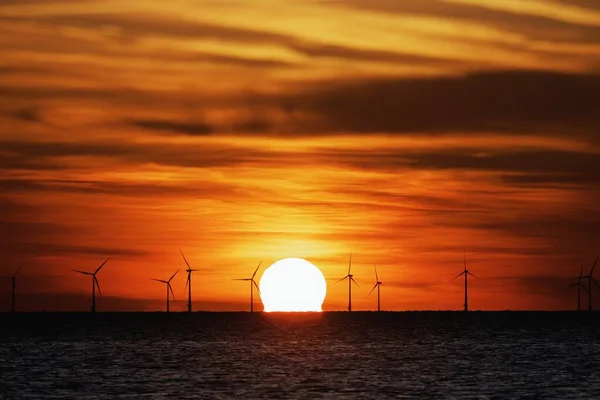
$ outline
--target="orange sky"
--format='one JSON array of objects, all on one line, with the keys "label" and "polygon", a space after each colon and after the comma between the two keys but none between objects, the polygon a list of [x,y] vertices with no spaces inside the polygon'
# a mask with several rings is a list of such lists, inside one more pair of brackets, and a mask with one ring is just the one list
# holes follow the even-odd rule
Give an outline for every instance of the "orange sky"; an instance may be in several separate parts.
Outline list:
[{"label": "orange sky", "polygon": [[[566,287],[583,263],[587,272],[597,254],[600,231],[600,74],[600,6],[588,1],[447,0],[415,1],[411,0],[111,1],[3,0],[0,7],[0,275],[9,275],[23,262],[27,263],[18,284],[22,310],[88,310],[90,282],[69,269],[93,269],[109,256],[113,257],[99,276],[104,296],[97,305],[100,310],[163,310],[164,288],[149,278],[165,279],[183,265],[178,249],[182,248],[194,266],[204,270],[194,280],[196,309],[247,310],[248,286],[231,280],[250,274],[260,259],[266,265],[285,257],[304,257],[320,267],[329,282],[325,310],[345,309],[347,286],[331,284],[346,273],[348,253],[353,253],[355,279],[361,286],[354,295],[354,309],[372,309],[377,299],[366,295],[374,283],[372,264],[377,263],[383,283],[383,309],[461,309],[462,283],[448,281],[461,271],[465,248],[471,271],[482,279],[472,280],[470,306],[475,309],[564,309],[576,306],[576,292]],[[9,308],[10,281],[0,285],[0,310]],[[176,299],[184,300],[184,273],[174,279]],[[184,301],[176,302],[173,309],[184,310]]]}]

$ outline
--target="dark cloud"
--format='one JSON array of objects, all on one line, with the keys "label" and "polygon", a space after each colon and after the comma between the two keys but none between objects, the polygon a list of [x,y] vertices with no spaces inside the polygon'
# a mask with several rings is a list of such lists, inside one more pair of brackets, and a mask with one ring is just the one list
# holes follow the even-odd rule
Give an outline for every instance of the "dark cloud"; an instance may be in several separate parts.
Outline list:
[{"label": "dark cloud", "polygon": [[[340,149],[333,151],[316,152],[313,157],[323,163],[331,162],[341,166],[369,170],[395,171],[399,172],[417,170],[452,170],[470,172],[488,172],[496,174],[498,178],[508,183],[531,186],[579,186],[600,183],[600,156],[594,152],[531,149],[527,150],[513,149],[493,150],[482,148],[476,148],[468,150],[452,148],[427,151],[417,151],[409,149],[397,149],[391,148],[387,150],[371,150],[367,151]],[[363,187],[353,188],[339,188],[345,192],[357,190],[357,195],[366,190],[380,199],[387,193],[374,193],[375,188],[367,189]],[[459,209],[469,204],[469,199],[451,200],[443,199],[447,207],[458,202]],[[439,201],[431,202],[432,199],[417,198],[412,201],[421,204],[430,204],[434,207],[441,206]],[[386,194],[389,200],[397,194]],[[405,201],[412,202],[409,197]]]},{"label": "dark cloud", "polygon": [[132,125],[145,129],[153,131],[163,131],[180,133],[182,134],[195,136],[200,135],[207,135],[213,132],[213,128],[209,125],[201,122],[189,123],[177,122],[173,122],[162,120],[138,120],[132,121]]},{"label": "dark cloud", "polygon": [[313,43],[306,41],[290,41],[287,45],[288,48],[292,49],[312,58],[336,58],[354,61],[364,61],[394,63],[403,65],[444,66],[465,66],[469,65],[469,61],[455,60],[446,58],[389,51],[381,51],[353,48],[337,45]]},{"label": "dark cloud", "polygon": [[91,255],[107,257],[110,256],[133,257],[138,257],[147,256],[149,252],[134,249],[84,246],[80,245],[36,242],[31,242],[27,243],[17,243],[13,245],[12,251],[21,253],[22,255],[33,254],[37,254],[47,256]]},{"label": "dark cloud", "polygon": [[[117,162],[140,164],[151,164],[197,168],[240,165],[247,163],[261,163],[265,165],[269,163],[277,163],[282,157],[266,149],[250,148],[235,145],[209,144],[204,143],[180,145],[174,144],[155,144],[96,142],[28,142],[6,141],[0,143],[0,151],[8,154],[8,158],[0,160],[0,164],[7,168],[11,168],[11,160],[15,163],[13,168],[25,167],[34,159],[44,163],[50,168],[72,168],[61,163],[60,159],[66,157],[94,157],[110,159]],[[33,167],[39,167],[37,161]]]},{"label": "dark cloud", "polygon": [[31,109],[19,109],[7,112],[8,115],[13,118],[19,120],[26,122],[41,122],[41,118],[38,111],[30,108]]},{"label": "dark cloud", "polygon": [[188,197],[195,198],[209,196],[223,198],[235,197],[243,192],[242,189],[226,183],[197,181],[174,183],[166,182],[156,182],[152,183],[134,182],[89,181],[79,180],[64,180],[48,179],[44,180],[28,179],[0,179],[0,188],[6,193],[14,194],[21,193],[67,193],[97,195],[112,195],[133,198],[144,198],[151,197],[156,198],[176,196],[180,198]]},{"label": "dark cloud", "polygon": [[600,183],[600,154],[583,152],[552,150],[507,150],[498,152],[490,151],[482,154],[475,152],[468,153],[456,151],[452,152],[444,151],[425,153],[403,153],[402,157],[411,167],[431,169],[460,169],[472,171],[486,171],[502,173],[502,179],[510,182],[530,185],[559,184],[585,184]]},{"label": "dark cloud", "polygon": [[514,132],[518,133],[549,132],[556,134],[579,133],[583,130],[596,139],[600,139],[596,127],[600,121],[600,75],[582,75],[533,71],[511,71],[475,73],[464,76],[421,79],[395,79],[368,81],[353,83],[323,83],[306,91],[286,97],[280,100],[286,109],[308,113],[321,122],[303,129],[310,132],[413,132],[432,133],[455,132]]}]

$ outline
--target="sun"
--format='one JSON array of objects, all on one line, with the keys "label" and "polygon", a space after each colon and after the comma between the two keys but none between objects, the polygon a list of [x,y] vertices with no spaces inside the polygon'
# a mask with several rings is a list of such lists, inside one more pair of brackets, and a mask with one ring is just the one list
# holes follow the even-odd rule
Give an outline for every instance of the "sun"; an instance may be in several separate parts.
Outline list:
[{"label": "sun", "polygon": [[286,258],[276,262],[266,269],[261,278],[259,285],[261,298],[266,312],[277,312],[281,311],[292,312],[321,312],[327,289],[325,279],[321,271],[314,265],[306,260],[299,258]]}]

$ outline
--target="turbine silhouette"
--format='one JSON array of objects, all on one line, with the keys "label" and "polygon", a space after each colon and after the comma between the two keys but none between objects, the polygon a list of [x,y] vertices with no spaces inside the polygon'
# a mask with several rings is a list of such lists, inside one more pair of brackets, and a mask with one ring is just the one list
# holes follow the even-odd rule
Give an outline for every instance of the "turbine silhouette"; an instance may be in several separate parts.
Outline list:
[{"label": "turbine silhouette", "polygon": [[350,252],[349,261],[348,272],[346,276],[342,278],[335,282],[335,284],[336,284],[346,279],[348,279],[348,311],[351,312],[352,310],[352,283],[354,283],[358,288],[359,286],[354,279],[352,274],[351,273],[351,261],[352,255]]},{"label": "turbine silhouette", "polygon": [[170,297],[170,293],[175,302],[175,298],[171,284],[171,281],[179,271],[179,269],[167,280],[151,279],[153,280],[162,283],[166,284],[166,313],[170,312],[170,303],[169,301]]},{"label": "turbine silhouette", "polygon": [[582,278],[588,279],[588,311],[592,311],[593,306],[592,305],[592,283],[599,287],[600,289],[600,285],[593,277],[594,270],[598,261],[598,257],[596,257],[595,261],[588,275],[582,277]]},{"label": "turbine silhouette", "polygon": [[464,256],[464,270],[459,274],[450,281],[452,281],[463,275],[464,275],[464,312],[468,311],[468,276],[470,275],[476,278],[478,278],[470,272],[468,271],[467,266],[466,257],[466,253]]},{"label": "turbine silhouette", "polygon": [[577,287],[577,311],[581,311],[581,291],[582,287],[587,293],[588,290],[582,282],[583,266],[582,266],[578,277],[571,279],[577,279],[577,282],[570,285],[568,286],[571,287]]},{"label": "turbine silhouette", "polygon": [[187,277],[185,286],[184,290],[188,288],[188,302],[187,309],[188,307],[188,312],[192,312],[192,299],[191,278],[192,272],[195,272],[199,270],[195,269],[192,269],[189,264],[185,256],[181,250],[180,248],[180,252],[184,260],[187,267],[186,271],[187,273]]},{"label": "turbine silhouette", "polygon": [[258,285],[254,279],[262,263],[262,261],[260,261],[257,267],[254,272],[250,278],[243,278],[235,279],[233,280],[240,281],[246,281],[250,282],[250,312],[253,313],[254,311],[253,290],[255,286],[258,291],[260,295],[260,289]]},{"label": "turbine silhouette", "polygon": [[100,287],[99,282],[96,276],[110,258],[108,258],[92,273],[80,270],[72,270],[80,274],[92,276],[92,302],[91,311],[92,313],[96,312],[96,286],[101,297],[102,295]]},{"label": "turbine silhouette", "polygon": [[379,281],[376,265],[374,263],[374,267],[376,278],[376,282],[374,286],[370,292],[369,291],[369,296],[377,287],[377,311],[379,312],[381,311],[380,304],[380,288],[383,284],[383,283]]},{"label": "turbine silhouette", "polygon": [[7,276],[4,278],[11,280],[12,285],[11,306],[11,312],[14,313],[16,312],[16,301],[15,303],[16,295],[16,283],[18,272],[22,269],[23,265],[22,263],[21,265],[12,276]]}]

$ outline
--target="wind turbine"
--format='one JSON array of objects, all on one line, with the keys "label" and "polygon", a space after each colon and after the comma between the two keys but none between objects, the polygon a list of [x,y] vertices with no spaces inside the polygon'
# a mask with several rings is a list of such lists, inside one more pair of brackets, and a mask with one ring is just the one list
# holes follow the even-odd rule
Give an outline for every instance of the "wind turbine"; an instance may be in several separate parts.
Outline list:
[{"label": "wind turbine", "polygon": [[8,279],[12,281],[12,298],[11,309],[12,313],[15,313],[16,309],[15,304],[16,282],[18,273],[22,269],[23,265],[22,263],[21,265],[13,275],[4,278]]},{"label": "wind turbine", "polygon": [[173,297],[173,301],[175,301],[173,290],[171,285],[171,281],[179,271],[179,268],[169,279],[169,280],[164,281],[166,280],[152,279],[152,280],[166,284],[166,312],[170,312],[170,301],[169,303],[170,298],[169,293]]},{"label": "wind turbine", "polygon": [[376,266],[374,263],[374,267],[376,278],[376,282],[374,286],[370,292],[369,291],[369,296],[377,287],[377,311],[379,312],[381,311],[380,306],[380,288],[383,284],[383,283],[379,281]]},{"label": "wind turbine", "polygon": [[584,285],[583,285],[582,281],[583,275],[582,277],[583,270],[583,266],[582,266],[578,277],[572,279],[577,279],[577,282],[570,285],[568,286],[571,287],[576,287],[578,288],[577,297],[577,311],[581,311],[581,290],[582,288],[587,291],[588,291]]},{"label": "wind turbine", "polygon": [[92,301],[91,312],[96,312],[96,287],[98,288],[98,292],[100,296],[102,296],[100,286],[96,276],[109,259],[108,257],[93,273],[88,272],[79,270],[72,270],[74,271],[81,274],[92,276]]},{"label": "wind turbine", "polygon": [[256,287],[260,294],[260,290],[258,285],[254,279],[262,263],[262,261],[260,261],[257,267],[251,277],[252,278],[243,278],[235,279],[233,280],[240,281],[249,281],[250,283],[250,312],[253,313],[254,311],[253,288]]},{"label": "wind turbine", "polygon": [[581,278],[587,278],[588,280],[588,311],[592,311],[592,283],[593,283],[600,288],[600,286],[597,281],[593,278],[593,273],[597,263],[598,259],[598,257],[596,257],[596,259],[590,271],[589,275],[584,276]]},{"label": "wind turbine", "polygon": [[188,312],[192,312],[192,297],[191,280],[191,276],[192,272],[199,271],[196,269],[192,269],[189,264],[185,256],[181,250],[180,248],[180,252],[186,264],[187,268],[185,271],[187,272],[187,276],[186,283],[184,290],[188,288],[188,302],[187,309],[188,307]]},{"label": "wind turbine", "polygon": [[465,253],[464,260],[464,270],[459,274],[450,281],[452,281],[463,275],[464,275],[464,311],[468,311],[468,275],[470,275],[476,278],[478,278],[470,272],[468,271],[467,266],[466,258],[466,254]]},{"label": "wind turbine", "polygon": [[336,284],[346,279],[348,279],[348,311],[351,312],[352,310],[352,298],[351,293],[352,283],[354,283],[358,288],[359,286],[354,279],[352,274],[351,273],[351,258],[352,254],[350,254],[349,261],[348,274],[344,277],[335,282]]}]

